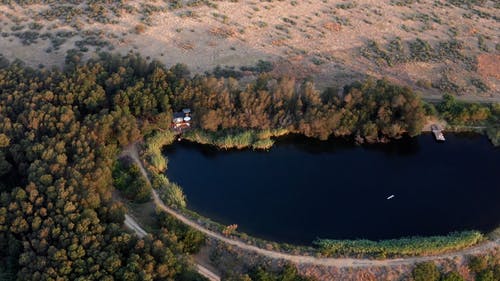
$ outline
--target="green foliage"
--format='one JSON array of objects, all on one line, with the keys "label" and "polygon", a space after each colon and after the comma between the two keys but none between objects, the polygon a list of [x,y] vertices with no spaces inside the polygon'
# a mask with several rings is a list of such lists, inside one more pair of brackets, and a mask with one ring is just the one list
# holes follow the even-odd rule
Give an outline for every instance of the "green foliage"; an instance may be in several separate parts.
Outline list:
[{"label": "green foliage", "polygon": [[137,203],[143,203],[149,201],[151,197],[151,193],[150,186],[144,178],[141,173],[138,166],[130,161],[120,160],[115,164],[113,171],[113,178],[115,187],[119,190],[123,192],[126,197],[132,200]]},{"label": "green foliage", "polygon": [[[380,66],[386,65],[391,66],[401,63],[406,63],[416,61],[421,61],[426,62],[428,61],[448,59],[457,62],[462,61],[469,69],[474,67],[470,57],[468,57],[464,51],[464,42],[454,39],[438,42],[434,47],[428,42],[419,38],[412,41],[403,42],[398,36],[396,38],[389,41],[385,46],[373,40],[368,40],[365,46],[363,46],[360,50],[361,55],[373,61]],[[430,87],[429,83],[424,83],[425,88]],[[420,14],[422,17],[427,18],[427,14]],[[432,19],[436,21],[438,19]]]},{"label": "green foliage", "polygon": [[195,271],[193,270],[185,270],[176,278],[178,278],[177,281],[209,281],[209,279],[201,275]]},{"label": "green foliage", "polygon": [[[113,169],[120,146],[124,146],[138,139],[152,127],[163,127],[165,115],[170,124],[168,95],[170,88],[166,78],[175,74],[133,56],[123,58],[110,56],[104,61],[95,61],[82,65],[75,60],[62,71],[40,71],[24,67],[18,62],[0,66],[0,143],[1,188],[0,213],[0,268],[3,276],[13,276],[20,280],[175,280],[185,266],[185,253],[175,238],[162,231],[158,237],[148,236],[142,239],[123,231],[122,226],[125,209],[111,201],[113,186],[120,188],[129,196],[142,201],[149,197],[150,189],[142,178],[136,166],[120,163]],[[134,93],[138,88],[142,93]],[[185,247],[191,251],[196,248]]]},{"label": "green foliage", "polygon": [[465,232],[452,233],[446,236],[413,237],[387,240],[383,240],[378,242],[367,240],[337,240],[319,239],[314,242],[324,256],[358,256],[362,257],[367,256],[384,257],[428,255],[441,253],[454,250],[462,249],[476,244],[482,240],[483,236],[481,233],[473,231],[463,231]]},{"label": "green foliage", "polygon": [[196,253],[205,243],[206,238],[204,234],[187,226],[175,218],[164,212],[160,211],[159,216],[160,225],[175,234],[176,238],[181,245],[184,252],[191,253]]},{"label": "green foliage", "polygon": [[152,184],[154,188],[159,190],[161,199],[168,205],[173,207],[180,208],[186,208],[186,199],[184,194],[181,188],[176,184],[169,181],[165,175],[161,174],[156,174],[153,176],[153,180]]},{"label": "green foliage", "polygon": [[[250,271],[249,278],[254,281],[312,281],[313,279],[305,277],[299,275],[297,270],[295,266],[290,264],[286,264],[281,271],[276,272],[265,268],[266,267],[259,266]],[[243,277],[242,280],[246,280]]]},{"label": "green foliage", "polygon": [[498,125],[493,124],[493,125],[487,128],[486,132],[488,137],[494,146],[500,146],[500,125],[496,124]]},{"label": "green foliage", "polygon": [[242,71],[248,71],[260,73],[264,73],[269,72],[273,70],[273,66],[272,62],[268,61],[259,60],[255,66],[243,66],[239,69]]},{"label": "green foliage", "polygon": [[437,115],[437,111],[435,106],[433,104],[429,103],[425,103],[424,106],[425,115],[428,116],[435,116]]},{"label": "green foliage", "polygon": [[457,272],[453,272],[453,271],[442,275],[440,281],[466,281],[464,280],[466,279]]},{"label": "green foliage", "polygon": [[[342,105],[346,116],[342,117],[340,121],[340,126],[337,130],[354,130],[368,141],[374,137],[378,140],[383,137],[398,138],[407,133],[411,136],[417,135],[422,131],[425,115],[423,105],[421,101],[410,89],[391,84],[384,80],[379,80],[376,82],[368,81],[363,84],[354,84],[346,89]],[[365,125],[372,123],[376,126],[367,131]],[[370,132],[366,135],[362,132]],[[335,131],[336,136],[339,132]]]},{"label": "green foliage", "polygon": [[496,281],[499,280],[495,278],[494,273],[493,271],[489,270],[481,272],[476,275],[476,281]]},{"label": "green foliage", "polygon": [[493,117],[490,107],[492,106],[473,103],[458,102],[453,96],[448,94],[444,94],[442,100],[436,107],[440,115],[449,123],[454,125],[477,124],[483,124],[489,119]]},{"label": "green foliage", "polygon": [[475,273],[478,273],[484,270],[488,267],[488,261],[486,256],[471,256],[468,262],[468,266],[471,271]]},{"label": "green foliage", "polygon": [[437,267],[434,263],[435,262],[425,262],[421,263],[418,263],[412,271],[412,274],[413,280],[418,281],[438,281],[440,278],[440,273]]},{"label": "green foliage", "polygon": [[448,2],[454,5],[459,6],[464,6],[471,7],[475,5],[479,5],[480,6],[484,5],[487,1],[485,0],[448,0]]},{"label": "green foliage", "polygon": [[492,255],[481,255],[477,256],[471,256],[468,261],[468,266],[472,273],[474,273],[476,277],[475,280],[482,281],[487,281],[500,280],[500,261],[498,256]]},{"label": "green foliage", "polygon": [[[315,90],[312,83],[306,82],[298,90],[294,90],[291,81],[283,79],[274,88],[267,88],[265,80],[259,80],[244,91],[233,91],[223,88],[217,89],[223,85],[219,80],[202,80],[202,84],[219,85],[212,91],[222,93],[209,99],[197,92],[191,93],[192,107],[196,113],[193,124],[197,124],[205,131],[193,130],[183,137],[196,142],[212,144],[224,148],[239,148],[252,146],[256,141],[261,140],[254,147],[266,147],[272,143],[264,138],[256,138],[254,134],[261,130],[272,130],[279,129],[325,140],[332,135],[339,136],[359,136],[369,142],[375,142],[392,138],[398,138],[407,133],[412,136],[419,134],[422,128],[425,117],[422,102],[410,89],[391,84],[384,80],[355,83],[346,88],[343,97],[333,96],[327,91],[321,94]],[[365,125],[369,123],[374,124],[368,129]]]},{"label": "green foliage", "polygon": [[165,202],[171,206],[175,206],[179,208],[185,208],[186,206],[186,200],[182,190],[177,184],[171,183],[165,190]]},{"label": "green foliage", "polygon": [[144,155],[149,165],[148,169],[149,168],[153,169],[153,171],[157,173],[161,173],[165,171],[167,167],[167,159],[162,155],[161,150],[165,145],[171,144],[175,140],[176,136],[175,132],[168,130],[157,130],[147,137],[145,141],[145,148]]},{"label": "green foliage", "polygon": [[271,138],[287,134],[287,130],[281,129],[272,130],[268,129],[263,131],[253,130],[230,130],[213,132],[201,130],[190,130],[183,135],[184,138],[191,141],[203,144],[208,144],[216,146],[220,148],[227,149],[235,148],[240,149],[244,148],[265,149],[269,149],[275,143]]}]

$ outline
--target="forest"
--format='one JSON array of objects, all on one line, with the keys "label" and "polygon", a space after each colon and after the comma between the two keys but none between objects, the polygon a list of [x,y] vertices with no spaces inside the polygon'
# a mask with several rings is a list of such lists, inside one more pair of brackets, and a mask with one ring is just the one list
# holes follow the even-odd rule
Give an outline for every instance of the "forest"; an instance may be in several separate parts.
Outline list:
[{"label": "forest", "polygon": [[64,71],[41,71],[24,67],[21,62],[7,63],[3,58],[0,70],[0,273],[1,279],[36,280],[202,280],[189,277],[193,275],[187,256],[192,243],[181,237],[175,228],[163,228],[156,234],[141,239],[125,231],[122,226],[126,210],[122,203],[112,201],[112,191],[123,183],[114,180],[113,175],[117,154],[121,147],[139,138],[147,129],[148,118],[155,117],[160,120],[163,113],[152,116],[137,110],[133,116],[130,107],[121,105],[118,100],[123,91],[141,83],[139,77],[123,68],[119,69],[106,75],[104,65],[98,63],[69,67]]},{"label": "forest", "polygon": [[[196,251],[203,242],[203,238],[196,234],[185,235],[187,230],[173,224],[164,224],[159,232],[141,239],[123,230],[122,226],[126,209],[123,204],[114,201],[112,195],[115,190],[121,190],[127,198],[142,202],[149,196],[146,184],[138,179],[137,167],[117,160],[120,149],[160,130],[169,131],[173,112],[189,106],[193,111],[193,123],[196,129],[209,133],[231,133],[249,130],[284,130],[322,139],[332,136],[347,136],[362,142],[378,142],[400,137],[405,134],[412,136],[420,134],[425,118],[423,103],[411,89],[391,84],[384,80],[356,83],[345,88],[341,94],[336,90],[317,91],[312,82],[298,82],[290,78],[273,79],[264,74],[251,84],[241,85],[234,78],[217,78],[210,76],[192,76],[184,65],[175,65],[169,69],[155,61],[149,62],[137,55],[131,54],[125,56],[103,53],[96,59],[82,62],[80,53],[69,52],[64,69],[31,69],[19,61],[10,62],[0,55],[0,274],[4,279],[39,280],[202,280],[192,272],[187,255]],[[156,159],[160,171],[166,164]],[[253,275],[265,275],[259,268]],[[301,280],[298,276],[288,280]]]}]

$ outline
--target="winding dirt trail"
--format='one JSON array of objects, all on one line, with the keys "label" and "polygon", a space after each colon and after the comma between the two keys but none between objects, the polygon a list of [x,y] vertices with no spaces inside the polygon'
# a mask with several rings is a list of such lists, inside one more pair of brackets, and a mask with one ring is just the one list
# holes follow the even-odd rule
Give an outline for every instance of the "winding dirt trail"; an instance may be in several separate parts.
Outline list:
[{"label": "winding dirt trail", "polygon": [[[141,238],[145,237],[148,233],[130,216],[126,214],[124,223],[126,227],[127,227],[136,233],[137,236]],[[196,263],[196,268],[197,272],[209,279],[211,281],[220,281],[221,279],[217,274],[211,271],[203,265]]]},{"label": "winding dirt trail", "polygon": [[[500,239],[490,241],[468,248],[458,251],[439,255],[418,257],[379,260],[344,258],[320,258],[311,256],[295,255],[268,250],[247,244],[242,241],[229,238],[207,229],[186,217],[175,210],[165,205],[158,195],[156,191],[152,190],[154,202],[158,207],[176,218],[185,224],[203,233],[212,238],[248,251],[251,251],[269,258],[286,260],[298,264],[309,264],[336,267],[372,267],[393,266],[413,264],[420,262],[458,257],[473,254],[484,252],[491,249],[496,249],[500,248]],[[140,160],[136,145],[132,145],[124,151],[124,155],[128,155],[136,162],[145,178],[149,181],[149,177]]]},{"label": "winding dirt trail", "polygon": [[[135,232],[138,237],[143,238],[149,234],[136,222],[134,218],[127,214],[125,214],[125,218],[124,222],[125,226]],[[125,156],[125,155],[129,156],[138,164],[142,174],[143,174],[149,183],[149,179],[145,170],[139,159],[137,150],[134,144],[134,146],[124,150],[120,156]],[[199,263],[195,263],[196,269],[197,272],[211,281],[221,281],[220,276],[203,265]],[[153,191],[157,197],[156,193],[153,189]]]}]

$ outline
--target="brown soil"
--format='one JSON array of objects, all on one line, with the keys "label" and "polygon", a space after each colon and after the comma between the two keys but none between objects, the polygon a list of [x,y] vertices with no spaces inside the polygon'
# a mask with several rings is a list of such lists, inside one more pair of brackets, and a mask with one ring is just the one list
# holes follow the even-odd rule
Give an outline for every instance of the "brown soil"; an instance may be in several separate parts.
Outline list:
[{"label": "brown soil", "polygon": [[[448,73],[454,83],[460,87],[457,94],[461,99],[495,101],[500,100],[499,56],[496,50],[499,36],[500,24],[492,15],[498,14],[498,8],[492,0],[481,6],[458,6],[442,1],[425,0],[406,5],[404,1],[383,0],[343,1],[339,0],[319,1],[197,1],[211,4],[187,5],[195,1],[177,1],[184,5],[175,9],[169,6],[168,1],[147,1],[131,0],[126,3],[132,8],[131,12],[121,11],[119,17],[110,16],[110,23],[101,23],[83,15],[77,15],[67,23],[63,18],[47,20],[38,13],[63,5],[56,1],[50,4],[28,5],[0,5],[0,52],[10,59],[19,58],[35,68],[42,64],[46,67],[62,65],[67,50],[75,48],[75,42],[88,38],[88,32],[100,32],[99,39],[106,41],[111,45],[98,48],[102,51],[110,50],[122,53],[139,52],[145,57],[157,59],[170,66],[176,63],[186,63],[195,74],[210,71],[218,65],[230,67],[252,66],[259,60],[273,61],[276,66],[275,75],[287,75],[299,78],[312,77],[320,89],[330,86],[339,87],[356,80],[372,76],[378,78],[385,77],[402,84],[418,88],[425,97],[439,97],[443,91],[433,87],[419,88],[416,83],[420,80],[433,85],[439,85],[444,74]],[[420,63],[401,63],[391,66],[363,57],[359,48],[366,46],[367,40],[373,40],[384,46],[398,36],[404,44],[418,38],[426,41],[435,48],[441,41],[458,40],[464,43],[463,51],[473,64],[477,60],[477,68],[453,61],[441,59]],[[30,31],[29,24],[34,22],[43,26],[38,32],[55,34],[60,31],[75,31],[59,48],[48,52],[51,47],[50,40],[38,39],[30,45],[24,45],[15,34]],[[480,79],[489,89],[485,92],[471,84],[474,79]],[[159,10],[146,14],[141,11],[146,4]],[[97,47],[89,45],[85,58],[90,57]],[[484,47],[479,49],[478,37],[483,37]],[[78,8],[85,9],[87,4],[79,4]],[[143,22],[146,15],[148,23]],[[19,31],[11,30],[22,27]]]},{"label": "brown soil", "polygon": [[482,54],[477,57],[478,63],[478,72],[484,77],[492,77],[498,79],[500,79],[500,55],[496,54],[494,55],[486,54]]}]

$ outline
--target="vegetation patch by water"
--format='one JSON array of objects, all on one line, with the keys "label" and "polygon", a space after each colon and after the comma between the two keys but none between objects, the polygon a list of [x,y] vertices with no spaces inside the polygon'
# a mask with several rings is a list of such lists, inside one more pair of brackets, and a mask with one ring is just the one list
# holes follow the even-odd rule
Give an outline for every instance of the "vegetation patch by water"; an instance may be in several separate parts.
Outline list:
[{"label": "vegetation patch by water", "polygon": [[167,159],[162,155],[161,150],[166,145],[173,143],[176,137],[176,133],[171,130],[156,130],[152,132],[146,138],[145,145],[142,157],[146,159],[146,162],[150,168],[157,172],[164,172],[167,168]]},{"label": "vegetation patch by water", "polygon": [[211,132],[203,130],[196,129],[194,130],[190,130],[183,134],[183,138],[187,139],[187,140],[201,144],[207,144],[215,146],[219,148],[226,149],[237,148],[235,149],[249,148],[265,150],[271,148],[274,144],[273,137],[278,137],[288,133],[287,129],[282,129],[250,130],[235,130]]},{"label": "vegetation patch by water", "polygon": [[433,255],[455,250],[459,250],[476,244],[484,239],[483,235],[479,232],[475,231],[465,231],[461,232],[457,232],[444,236],[412,237],[397,239],[393,239],[377,241],[365,240],[340,240],[318,239],[314,243],[322,254],[326,256],[349,256],[364,257],[368,256],[380,258],[384,258],[406,256],[429,255]]},{"label": "vegetation patch by water", "polygon": [[[238,231],[232,231],[229,236],[266,249],[270,249],[281,252],[310,255],[319,255],[327,257],[387,258],[430,255],[438,254],[470,247],[484,240],[483,234],[476,231],[469,231],[457,232],[442,236],[416,237],[411,237],[378,241],[362,240],[336,240],[322,239],[318,240],[313,243],[314,247],[307,247],[276,242],[259,239]],[[185,208],[185,198],[180,187],[176,184],[172,183],[162,174],[156,174],[150,169],[153,179],[153,186],[162,190],[162,198],[164,202],[181,212],[188,217],[202,225],[206,228],[224,235],[227,226],[211,220]]]},{"label": "vegetation patch by water", "polygon": [[[458,101],[454,96],[444,93],[442,101],[438,103],[435,107],[437,111],[431,109],[432,115],[437,115],[448,122],[448,130],[461,132],[471,132],[486,133],[486,134],[494,146],[500,146],[500,103],[485,104],[481,103],[474,103]],[[432,108],[432,105],[428,104],[428,106]]]}]

